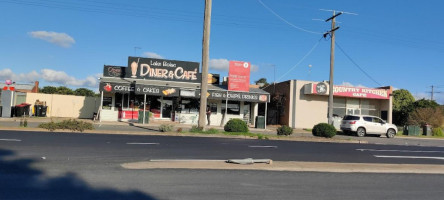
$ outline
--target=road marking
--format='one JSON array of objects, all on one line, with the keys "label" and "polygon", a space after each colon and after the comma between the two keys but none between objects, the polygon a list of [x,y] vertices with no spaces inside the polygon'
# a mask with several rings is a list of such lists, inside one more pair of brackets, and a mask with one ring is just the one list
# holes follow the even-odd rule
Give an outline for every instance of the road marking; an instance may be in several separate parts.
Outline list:
[{"label": "road marking", "polygon": [[249,146],[247,147],[254,148],[277,148],[277,146]]},{"label": "road marking", "polygon": [[411,150],[386,150],[370,149],[355,149],[358,151],[362,151],[379,152],[397,152],[414,153],[444,153],[444,151],[427,151]]},{"label": "road marking", "polygon": [[127,143],[125,144],[134,145],[158,145],[161,143]]},{"label": "road marking", "polygon": [[434,157],[418,156],[394,156],[378,155],[374,155],[375,157],[382,158],[399,158],[416,159],[429,159],[444,160],[444,157]]},{"label": "road marking", "polygon": [[21,140],[17,139],[0,139],[0,141],[10,141],[17,142],[21,142]]},{"label": "road marking", "polygon": [[224,162],[228,160],[214,160],[198,159],[152,159],[148,161],[153,162],[200,162],[204,161],[219,162]]}]

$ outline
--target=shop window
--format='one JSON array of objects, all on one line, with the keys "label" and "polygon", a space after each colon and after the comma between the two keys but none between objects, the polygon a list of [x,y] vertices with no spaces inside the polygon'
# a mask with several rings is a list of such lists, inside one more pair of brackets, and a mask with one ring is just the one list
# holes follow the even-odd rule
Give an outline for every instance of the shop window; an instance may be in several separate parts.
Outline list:
[{"label": "shop window", "polygon": [[[239,115],[240,113],[240,102],[238,101],[228,101],[227,108],[228,108],[227,110],[227,114]],[[225,111],[225,109],[226,103],[224,99],[222,102],[222,112],[224,115]]]},{"label": "shop window", "polygon": [[179,107],[180,113],[199,113],[199,100],[197,99],[193,99],[183,98],[180,100]]},{"label": "shop window", "polygon": [[209,103],[210,109],[212,114],[216,114],[217,112],[217,103]]},{"label": "shop window", "polygon": [[344,108],[333,108],[333,116],[344,117],[346,114],[346,109]]},{"label": "shop window", "polygon": [[103,104],[102,109],[106,110],[110,110],[112,106],[112,97],[103,97]]},{"label": "shop window", "polygon": [[345,108],[346,106],[346,99],[344,98],[334,98],[333,101],[333,106],[339,108]]}]

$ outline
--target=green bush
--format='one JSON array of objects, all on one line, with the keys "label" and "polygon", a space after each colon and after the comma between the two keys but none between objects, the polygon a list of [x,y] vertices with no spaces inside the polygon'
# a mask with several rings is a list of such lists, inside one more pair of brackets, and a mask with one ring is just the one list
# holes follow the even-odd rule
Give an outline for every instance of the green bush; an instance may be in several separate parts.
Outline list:
[{"label": "green bush", "polygon": [[27,119],[25,119],[23,125],[25,127],[29,126],[28,125],[28,123]]},{"label": "green bush", "polygon": [[20,123],[19,126],[21,127],[25,126],[23,124],[23,119],[20,119]]},{"label": "green bush", "polygon": [[282,126],[281,125],[278,129],[277,127],[277,135],[291,135],[293,133],[293,129],[292,128],[285,125]]},{"label": "green bush", "polygon": [[433,128],[432,131],[433,136],[443,137],[444,135],[443,130],[439,127],[437,128]]},{"label": "green bush", "polygon": [[195,125],[193,125],[189,131],[189,132],[194,133],[202,133],[203,132],[203,128],[199,127]]},{"label": "green bush", "polygon": [[57,122],[57,123],[50,121],[52,122],[47,123],[43,123],[38,126],[40,128],[42,128],[50,130],[51,132],[57,129],[70,130],[74,132],[75,131],[83,132],[85,130],[92,130],[94,129],[93,124],[88,122],[80,121],[73,119],[74,120],[70,119],[68,120],[64,120],[61,122]]},{"label": "green bush", "polygon": [[211,128],[206,131],[205,132],[205,133],[210,134],[215,134],[219,133],[219,130],[215,129],[216,128]]},{"label": "green bush", "polygon": [[58,128],[58,127],[57,123],[51,121],[51,122],[39,124],[38,127],[41,128],[46,129],[52,132]]},{"label": "green bush", "polygon": [[326,123],[320,123],[316,125],[315,125],[312,130],[312,134],[315,136],[322,137],[331,138],[335,136],[336,134],[336,130],[334,126]]},{"label": "green bush", "polygon": [[227,132],[249,132],[249,130],[247,124],[243,120],[239,119],[231,119],[225,124],[224,129]]},{"label": "green bush", "polygon": [[174,126],[170,124],[163,124],[159,126],[159,131],[164,132],[171,132],[173,130]]}]

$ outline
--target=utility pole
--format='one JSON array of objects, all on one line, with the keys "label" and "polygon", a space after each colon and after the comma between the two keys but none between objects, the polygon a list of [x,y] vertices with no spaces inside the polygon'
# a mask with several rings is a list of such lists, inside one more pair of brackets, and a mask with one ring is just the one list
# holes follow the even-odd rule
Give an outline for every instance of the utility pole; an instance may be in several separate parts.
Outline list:
[{"label": "utility pole", "polygon": [[202,74],[200,103],[199,118],[198,123],[198,127],[203,129],[205,128],[206,120],[207,95],[208,85],[208,72],[209,50],[210,32],[211,18],[211,14],[212,0],[205,0],[204,23],[203,37],[202,50]]},{"label": "utility pole", "polygon": [[440,91],[435,91],[435,88],[440,88],[443,86],[439,86],[434,85],[430,86],[431,88],[431,92],[427,92],[430,93],[431,93],[431,99],[433,102],[434,98],[434,94],[437,93],[443,93]]},{"label": "utility pole", "polygon": [[343,13],[341,12],[340,11],[337,15],[334,10],[333,12],[333,16],[324,21],[326,21],[327,22],[331,20],[331,30],[323,34],[325,39],[329,34],[331,37],[331,43],[330,62],[330,66],[329,87],[329,91],[328,110],[328,122],[329,124],[333,124],[333,90],[334,70],[334,60],[335,40],[335,31],[340,28],[335,26],[335,18]]}]

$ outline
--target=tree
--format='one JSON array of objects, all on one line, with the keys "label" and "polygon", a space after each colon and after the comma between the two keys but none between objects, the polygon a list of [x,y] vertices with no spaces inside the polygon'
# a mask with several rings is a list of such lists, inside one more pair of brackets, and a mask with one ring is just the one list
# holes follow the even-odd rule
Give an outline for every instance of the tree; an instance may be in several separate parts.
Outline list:
[{"label": "tree", "polygon": [[260,78],[259,80],[255,81],[256,86],[257,85],[260,85],[260,88],[263,88],[268,86],[270,84],[268,83],[266,78]]},{"label": "tree", "polygon": [[404,89],[399,89],[401,90],[395,90],[393,93],[393,122],[398,125],[403,126],[408,122],[409,113],[411,113],[414,109],[413,105],[415,101],[414,97],[413,96],[409,91]]},{"label": "tree", "polygon": [[64,86],[60,86],[56,88],[58,89],[57,90],[56,94],[69,95],[73,95],[74,93],[75,92],[71,89]]},{"label": "tree", "polygon": [[53,86],[45,86],[41,89],[39,89],[40,94],[41,93],[50,94],[55,94],[57,92],[57,88]]},{"label": "tree", "polygon": [[423,98],[424,99],[422,99],[415,101],[413,105],[415,109],[422,108],[435,108],[439,107],[439,104],[435,102],[437,101],[431,100],[427,100]]},{"label": "tree", "polygon": [[74,91],[74,95],[79,96],[83,96],[92,97],[96,94],[91,90],[86,88],[79,88]]},{"label": "tree", "polygon": [[442,111],[440,107],[427,107],[423,108],[418,108],[413,112],[410,114],[408,123],[411,124],[423,126],[427,124],[430,125],[435,128],[442,126],[444,122],[444,117]]}]

